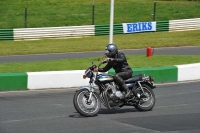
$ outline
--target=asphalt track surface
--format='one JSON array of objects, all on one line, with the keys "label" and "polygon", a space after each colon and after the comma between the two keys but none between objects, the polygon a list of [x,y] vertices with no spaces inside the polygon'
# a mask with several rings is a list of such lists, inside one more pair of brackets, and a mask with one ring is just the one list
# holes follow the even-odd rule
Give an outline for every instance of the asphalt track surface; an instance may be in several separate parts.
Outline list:
[{"label": "asphalt track surface", "polygon": [[[145,112],[141,112],[132,107],[126,107],[116,110],[111,110],[107,109],[102,105],[98,116],[86,118],[78,114],[74,108],[73,103],[73,96],[77,88],[72,88],[58,89],[25,91],[13,92],[0,92],[0,133],[87,133],[161,133],[200,133],[200,89],[199,91],[200,81],[194,81],[196,82],[163,85],[157,85],[157,87],[154,91],[156,96],[156,104],[152,111]],[[51,54],[41,55],[9,56],[0,56],[0,62],[21,62],[36,61],[53,60],[69,58],[77,58],[84,57],[99,56],[103,54],[103,50],[98,52],[74,53]],[[177,48],[166,48],[154,49],[154,54],[161,55],[159,54],[169,55],[199,55],[200,47],[179,47]],[[140,49],[138,50],[127,50],[123,51],[128,55],[133,54],[146,54],[146,49]]]},{"label": "asphalt track surface", "polygon": [[152,111],[145,112],[141,112],[130,106],[115,110],[111,110],[107,109],[102,105],[98,116],[94,117],[83,117],[77,113],[73,105],[73,98],[76,88],[71,88],[48,90],[20,91],[22,92],[0,92],[0,133],[199,133],[200,131],[200,88],[199,90],[200,81],[194,81],[196,82],[162,85],[158,85],[154,92],[156,96],[156,104]]},{"label": "asphalt track surface", "polygon": [[[43,54],[25,55],[20,55],[4,56],[0,56],[0,62],[32,62],[39,61],[56,60],[61,59],[78,58],[91,57],[100,56],[104,55],[104,51],[96,51],[92,52],[84,52],[66,53],[61,53],[47,54]],[[189,46],[185,47],[178,47],[154,48],[153,55],[200,55],[200,46]],[[146,55],[146,49],[132,49],[128,50],[119,50],[125,53],[127,55]]]}]

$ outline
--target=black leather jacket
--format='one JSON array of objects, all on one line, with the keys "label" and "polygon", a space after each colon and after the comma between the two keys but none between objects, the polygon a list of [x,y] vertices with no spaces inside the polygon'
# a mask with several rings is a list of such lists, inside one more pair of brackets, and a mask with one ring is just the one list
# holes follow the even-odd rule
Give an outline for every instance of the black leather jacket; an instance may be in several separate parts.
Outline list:
[{"label": "black leather jacket", "polygon": [[125,54],[121,52],[117,52],[119,53],[117,54],[113,57],[113,61],[107,63],[107,65],[103,68],[98,68],[98,71],[101,72],[106,72],[110,69],[112,68],[114,69],[116,73],[123,72],[132,72],[132,70],[129,66],[126,59]]}]

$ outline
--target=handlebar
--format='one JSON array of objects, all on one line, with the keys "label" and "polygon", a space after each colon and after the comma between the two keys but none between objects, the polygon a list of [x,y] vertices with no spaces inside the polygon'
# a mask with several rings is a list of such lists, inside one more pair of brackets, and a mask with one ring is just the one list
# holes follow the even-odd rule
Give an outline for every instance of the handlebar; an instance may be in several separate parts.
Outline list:
[{"label": "handlebar", "polygon": [[106,59],[101,62],[100,63],[98,66],[98,68],[103,64],[107,63],[107,59]]}]

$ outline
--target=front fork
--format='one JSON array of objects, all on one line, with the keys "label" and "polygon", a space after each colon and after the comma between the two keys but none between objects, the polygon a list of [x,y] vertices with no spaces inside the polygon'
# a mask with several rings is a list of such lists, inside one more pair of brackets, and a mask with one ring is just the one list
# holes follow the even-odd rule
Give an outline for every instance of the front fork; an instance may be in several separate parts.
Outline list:
[{"label": "front fork", "polygon": [[92,102],[91,98],[92,100],[92,96],[93,92],[91,90],[89,97],[90,98],[86,101],[90,103],[91,102]]},{"label": "front fork", "polygon": [[89,99],[88,97],[87,102],[92,102],[91,98],[92,100],[92,96],[94,92],[94,86],[92,86],[91,84],[88,86],[78,88],[77,92],[78,91],[87,89],[85,90],[88,90],[89,94]]}]

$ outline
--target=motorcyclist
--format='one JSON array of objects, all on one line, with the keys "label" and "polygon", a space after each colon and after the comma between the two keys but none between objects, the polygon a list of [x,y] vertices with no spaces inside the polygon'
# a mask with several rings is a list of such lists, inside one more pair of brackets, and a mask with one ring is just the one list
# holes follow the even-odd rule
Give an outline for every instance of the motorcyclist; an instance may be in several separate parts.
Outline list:
[{"label": "motorcyclist", "polygon": [[119,86],[122,90],[120,90],[125,92],[125,98],[128,98],[130,94],[130,91],[128,87],[125,83],[124,80],[128,79],[132,77],[132,70],[129,66],[127,62],[125,54],[121,52],[118,52],[118,49],[116,45],[114,44],[108,44],[105,49],[105,54],[107,57],[107,61],[108,61],[107,65],[103,68],[98,68],[98,71],[101,72],[106,72],[110,69],[113,68],[115,70],[116,74],[113,76],[114,80]]}]

